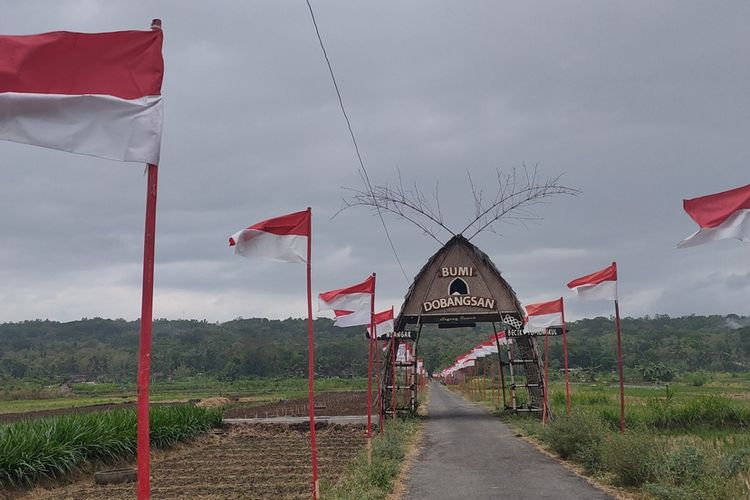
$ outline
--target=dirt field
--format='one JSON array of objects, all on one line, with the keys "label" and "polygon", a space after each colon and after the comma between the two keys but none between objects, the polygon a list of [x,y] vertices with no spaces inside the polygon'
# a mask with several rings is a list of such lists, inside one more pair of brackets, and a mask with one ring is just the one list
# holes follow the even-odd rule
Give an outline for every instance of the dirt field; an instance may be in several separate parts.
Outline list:
[{"label": "dirt field", "polygon": [[[231,425],[224,434],[207,436],[195,444],[156,457],[152,463],[152,499],[305,499],[310,498],[310,460],[309,433],[302,430],[307,426],[255,425]],[[363,426],[331,426],[324,426],[318,431],[319,469],[322,480],[335,481],[364,445],[365,435]],[[86,479],[70,485],[50,490],[36,489],[21,498],[32,499],[135,499],[136,483],[106,486],[95,485],[92,479]]]},{"label": "dirt field", "polygon": [[[230,418],[243,418],[283,416],[307,416],[307,398],[301,398],[257,405],[250,403],[241,403],[236,407],[227,410],[225,417]],[[333,392],[316,395],[316,415],[332,416],[337,415],[363,415],[367,414],[366,399],[366,392],[361,391],[357,392]],[[69,414],[86,413],[119,409],[135,408],[136,403],[124,403],[102,404],[86,406],[25,412],[0,414],[0,425],[27,419],[35,419]],[[168,404],[186,404],[171,402],[158,402],[151,405]]]},{"label": "dirt field", "polygon": [[[331,392],[316,395],[315,414],[323,416],[356,415],[367,415],[366,392]],[[255,406],[238,406],[227,410],[224,415],[225,418],[262,418],[282,416],[308,416],[307,398],[287,400]]]}]

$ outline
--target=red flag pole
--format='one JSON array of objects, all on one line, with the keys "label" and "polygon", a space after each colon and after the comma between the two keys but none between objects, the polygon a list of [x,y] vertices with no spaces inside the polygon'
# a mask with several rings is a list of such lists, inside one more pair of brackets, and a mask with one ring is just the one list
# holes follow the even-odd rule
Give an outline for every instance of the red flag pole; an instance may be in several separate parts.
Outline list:
[{"label": "red flag pole", "polygon": [[[372,379],[373,357],[373,337],[371,334],[368,344],[368,377],[367,400],[368,411],[367,418],[367,435],[368,457],[368,463],[371,463],[372,429],[371,430],[372,414]],[[375,314],[374,310],[375,302],[375,286],[376,274],[373,272],[373,287],[371,295],[371,319],[370,328],[371,332],[375,332]]]},{"label": "red flag pole", "polygon": [[[137,476],[138,480],[137,495],[139,500],[148,500],[150,496],[150,444],[149,421],[149,393],[152,333],[154,264],[156,217],[156,209],[158,178],[158,166],[153,164],[148,164],[147,191],[144,244],[142,299],[140,326],[140,335],[137,404]],[[153,26],[159,29],[160,21],[154,19]]]},{"label": "red flag pole", "polygon": [[396,368],[397,350],[397,346],[396,339],[394,333],[391,340],[392,383],[392,419],[396,420],[397,410],[397,372]]},{"label": "red flag pole", "polygon": [[619,376],[620,400],[620,431],[625,432],[625,412],[624,389],[624,383],[621,338],[621,324],[619,310],[619,303],[617,299],[615,299],[615,313],[617,341],[618,368]]},{"label": "red flag pole", "polygon": [[561,312],[562,324],[563,346],[564,368],[566,399],[566,413],[570,415],[571,407],[571,400],[569,378],[568,358],[567,337],[567,332],[564,309],[564,301],[561,296],[562,311]]},{"label": "red flag pole", "polygon": [[544,369],[544,395],[543,424],[546,425],[547,424],[549,408],[549,379],[548,375],[549,359],[549,340],[548,329],[545,328],[545,346]]},{"label": "red flag pole", "polygon": [[308,236],[307,257],[306,267],[307,289],[308,329],[308,405],[310,428],[311,452],[312,478],[312,492],[313,500],[317,500],[319,496],[318,468],[316,438],[315,419],[314,388],[314,332],[312,310],[311,262],[311,242],[312,240],[311,207],[308,207],[307,232]]},{"label": "red flag pole", "polygon": [[383,435],[383,399],[382,382],[383,378],[381,375],[381,363],[382,351],[380,342],[377,336],[377,332],[375,332],[375,351],[376,357],[377,387],[378,418],[379,433]]}]

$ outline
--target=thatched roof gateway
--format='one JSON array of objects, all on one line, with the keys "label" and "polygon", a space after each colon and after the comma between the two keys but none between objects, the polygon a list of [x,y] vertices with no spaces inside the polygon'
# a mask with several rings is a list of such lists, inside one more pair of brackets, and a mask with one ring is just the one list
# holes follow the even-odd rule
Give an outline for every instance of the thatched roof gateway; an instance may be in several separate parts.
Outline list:
[{"label": "thatched roof gateway", "polygon": [[522,307],[515,293],[496,266],[487,255],[461,235],[456,235],[431,257],[416,276],[405,297],[404,302],[396,322],[396,330],[402,330],[409,324],[437,323],[445,326],[483,322],[500,322],[508,315],[516,319],[523,319]]},{"label": "thatched roof gateway", "polygon": [[[428,323],[437,324],[442,327],[472,326],[480,322],[488,323],[493,322],[512,336],[516,359],[504,361],[522,369],[525,376],[524,384],[529,391],[530,403],[526,410],[541,410],[543,398],[543,384],[540,357],[533,337],[523,334],[523,309],[514,291],[488,256],[460,234],[452,238],[430,258],[415,278],[406,295],[399,315],[395,322],[395,331],[406,330],[407,325],[422,325]],[[511,381],[513,385],[513,372],[510,368]]]}]

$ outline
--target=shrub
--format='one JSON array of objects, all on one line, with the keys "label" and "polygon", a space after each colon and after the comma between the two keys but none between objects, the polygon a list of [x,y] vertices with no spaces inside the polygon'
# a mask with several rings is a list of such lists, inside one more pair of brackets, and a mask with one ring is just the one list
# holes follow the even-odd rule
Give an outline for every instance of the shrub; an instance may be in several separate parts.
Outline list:
[{"label": "shrub", "polygon": [[706,465],[702,451],[691,444],[686,444],[666,453],[662,460],[657,464],[659,475],[667,479],[672,483],[676,485],[681,485],[696,481],[705,473]]},{"label": "shrub", "polygon": [[637,487],[642,485],[654,477],[656,452],[655,451],[655,441],[647,436],[639,433],[627,432],[629,433],[609,435],[602,445],[602,468],[614,474],[614,483],[619,486]]},{"label": "shrub", "polygon": [[708,380],[708,376],[705,372],[699,371],[698,372],[690,373],[684,377],[685,382],[695,387],[702,387]]},{"label": "shrub", "polygon": [[743,472],[747,472],[750,467],[750,448],[740,448],[723,457],[721,468],[728,477],[733,476]]},{"label": "shrub", "polygon": [[684,500],[690,497],[689,492],[682,488],[664,484],[656,483],[648,483],[644,485],[644,489],[655,498],[661,500]]},{"label": "shrub", "polygon": [[570,458],[579,454],[584,450],[595,448],[601,441],[606,430],[602,422],[596,417],[590,414],[581,412],[575,412],[570,415],[566,415],[555,418],[542,434],[542,439],[562,458]]}]

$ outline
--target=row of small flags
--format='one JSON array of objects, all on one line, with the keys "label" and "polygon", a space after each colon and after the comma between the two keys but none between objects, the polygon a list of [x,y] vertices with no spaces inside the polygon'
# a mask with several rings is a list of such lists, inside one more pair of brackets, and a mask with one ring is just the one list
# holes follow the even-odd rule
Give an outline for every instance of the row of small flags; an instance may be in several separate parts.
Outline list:
[{"label": "row of small flags", "polygon": [[[147,163],[148,170],[140,358],[138,380],[138,498],[146,499],[150,497],[148,412],[153,290],[153,274],[157,184],[163,117],[161,89],[164,66],[162,55],[163,37],[160,20],[155,19],[147,32],[134,30],[95,34],[64,31],[22,36],[0,36],[0,110],[0,139],[126,162]],[[261,255],[288,262],[307,263],[309,339],[312,348],[312,308],[310,298],[311,213],[310,209],[255,224],[235,234],[230,241],[238,254],[248,256]],[[750,185],[733,190],[684,201],[684,208],[699,226],[699,230],[678,244],[682,248],[731,237],[750,242]],[[339,326],[366,324],[367,295],[374,296],[375,275],[358,285],[321,294],[318,305],[323,310],[333,310]],[[616,301],[616,267],[579,279],[574,288],[583,297],[589,291],[589,298],[612,298],[612,285]],[[313,442],[313,498],[317,497],[316,449]],[[375,328],[372,298],[370,298],[370,327]],[[313,416],[311,411],[311,434],[314,442]],[[311,348],[309,366],[313,368]],[[309,391],[312,398],[312,378]]]},{"label": "row of small flags", "polygon": [[477,345],[465,353],[457,357],[454,363],[440,372],[437,376],[444,379],[451,376],[458,371],[475,365],[476,360],[483,358],[490,355],[498,353],[498,345],[508,345],[513,341],[507,338],[504,330],[496,333],[487,340]]}]

